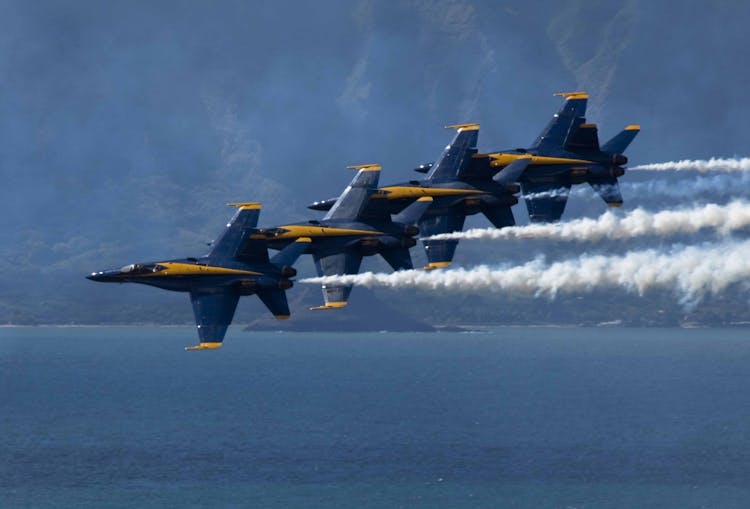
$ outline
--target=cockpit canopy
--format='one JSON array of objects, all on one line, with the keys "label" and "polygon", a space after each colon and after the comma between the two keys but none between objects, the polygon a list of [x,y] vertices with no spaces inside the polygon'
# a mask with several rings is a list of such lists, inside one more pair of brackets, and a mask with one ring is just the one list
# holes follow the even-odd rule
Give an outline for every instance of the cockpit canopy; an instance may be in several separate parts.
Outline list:
[{"label": "cockpit canopy", "polygon": [[166,269],[166,267],[162,265],[156,264],[130,264],[121,268],[120,273],[134,275],[152,273],[158,272]]}]

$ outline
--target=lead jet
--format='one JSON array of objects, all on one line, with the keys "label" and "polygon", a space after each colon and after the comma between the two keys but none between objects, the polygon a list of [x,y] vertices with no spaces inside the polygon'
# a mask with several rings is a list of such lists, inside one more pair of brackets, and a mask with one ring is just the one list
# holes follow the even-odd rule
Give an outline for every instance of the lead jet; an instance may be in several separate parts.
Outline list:
[{"label": "lead jet", "polygon": [[530,163],[520,180],[522,193],[528,209],[531,223],[560,221],[571,187],[576,184],[589,183],[609,206],[620,207],[623,202],[617,179],[625,173],[624,167],[628,160],[623,153],[641,129],[639,125],[630,125],[600,147],[598,137],[598,129],[596,124],[587,123],[585,118],[588,95],[584,92],[554,94],[565,98],[565,102],[530,147],[488,153],[491,167],[498,169],[506,166],[521,158],[531,157]]},{"label": "lead jet", "polygon": [[[409,249],[417,243],[414,237],[420,232],[415,224],[433,200],[429,197],[422,197],[393,218],[388,211],[381,209],[370,210],[367,206],[377,189],[381,167],[375,163],[348,167],[359,170],[349,185],[339,197],[334,200],[330,209],[323,219],[283,225],[263,230],[271,248],[281,249],[300,238],[311,238],[306,252],[312,255],[319,276],[358,274],[363,256],[380,254],[394,270],[413,269]],[[327,284],[322,286],[324,301],[323,305],[312,308],[317,310],[341,308],[346,306],[353,285]]]},{"label": "lead jet", "polygon": [[[424,179],[405,182],[379,188],[366,207],[366,214],[399,213],[417,200],[428,197],[433,200],[418,224],[421,237],[425,237],[462,230],[466,216],[482,212],[496,228],[515,225],[511,207],[519,201],[514,194],[521,190],[516,182],[529,164],[532,156],[520,157],[500,171],[490,165],[492,160],[485,154],[477,154],[479,124],[460,124],[446,127],[456,129],[455,136],[436,162],[420,166],[415,170],[421,173],[428,173]],[[424,268],[428,270],[446,267],[451,264],[459,240],[423,240],[428,263]],[[335,198],[310,204],[309,208],[316,210],[333,210]]]},{"label": "lead jet", "polygon": [[200,257],[131,264],[119,269],[91,273],[87,278],[94,281],[123,283],[128,282],[139,283],[174,291],[189,292],[195,317],[200,343],[185,350],[216,349],[220,347],[234,314],[240,296],[256,294],[277,319],[286,319],[290,315],[285,291],[293,286],[291,279],[297,272],[292,266],[311,242],[309,238],[299,238],[285,249],[269,259],[266,239],[256,228],[261,207],[259,203],[236,203],[237,211],[221,235],[212,245],[212,249],[207,255]]}]

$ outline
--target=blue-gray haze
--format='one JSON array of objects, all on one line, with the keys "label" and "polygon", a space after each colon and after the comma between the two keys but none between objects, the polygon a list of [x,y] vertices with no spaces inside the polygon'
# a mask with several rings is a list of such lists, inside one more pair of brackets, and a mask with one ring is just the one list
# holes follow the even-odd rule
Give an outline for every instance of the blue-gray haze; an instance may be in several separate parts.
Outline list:
[{"label": "blue-gray haze", "polygon": [[[636,163],[747,154],[748,127],[746,117],[749,5],[740,1],[704,2],[505,2],[458,0],[379,2],[363,0],[356,2],[192,2],[0,1],[0,321],[38,319],[52,308],[61,317],[68,301],[112,299],[113,288],[95,288],[81,276],[89,271],[143,259],[199,254],[232,212],[223,205],[234,200],[262,201],[261,223],[269,225],[315,215],[304,207],[310,201],[336,195],[351,177],[344,165],[369,162],[383,163],[383,182],[409,179],[414,165],[434,159],[451,135],[441,127],[456,122],[481,122],[480,151],[528,145],[559,104],[554,92],[582,89],[590,93],[589,119],[598,123],[604,139],[631,122],[644,126],[627,155]],[[494,256],[463,243],[456,262],[527,260],[532,246],[498,247]],[[596,199],[571,200],[568,216],[599,214],[605,207]],[[147,291],[127,289],[120,294],[123,302],[131,302]],[[625,191],[627,207],[649,198]],[[526,215],[522,203],[514,210],[519,221]],[[301,262],[302,273],[312,273],[310,261]]]}]

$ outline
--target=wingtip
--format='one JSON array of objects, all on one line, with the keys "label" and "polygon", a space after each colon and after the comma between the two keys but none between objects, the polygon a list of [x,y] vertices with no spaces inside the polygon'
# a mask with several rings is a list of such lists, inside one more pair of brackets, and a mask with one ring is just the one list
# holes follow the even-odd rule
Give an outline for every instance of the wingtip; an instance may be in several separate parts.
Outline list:
[{"label": "wingtip", "polygon": [[319,306],[310,307],[309,310],[318,310],[339,309],[347,306],[347,301],[336,301],[334,302],[329,302],[323,305]]},{"label": "wingtip", "polygon": [[427,265],[423,267],[423,270],[433,270],[443,268],[450,266],[452,262],[450,261],[442,261],[440,262],[431,262],[427,264]]},{"label": "wingtip", "polygon": [[222,346],[222,342],[203,342],[197,345],[184,347],[186,351],[207,350],[214,350],[218,349]]},{"label": "wingtip", "polygon": [[639,125],[629,125],[625,127],[626,132],[627,131],[639,131],[641,130],[641,126]]}]

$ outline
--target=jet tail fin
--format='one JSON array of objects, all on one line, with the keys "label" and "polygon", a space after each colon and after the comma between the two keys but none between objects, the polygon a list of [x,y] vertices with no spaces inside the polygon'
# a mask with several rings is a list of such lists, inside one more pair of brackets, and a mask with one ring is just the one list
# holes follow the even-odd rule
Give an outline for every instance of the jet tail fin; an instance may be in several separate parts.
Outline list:
[{"label": "jet tail fin", "polygon": [[410,225],[416,225],[433,202],[433,198],[429,196],[425,196],[420,198],[402,210],[399,214],[392,216],[392,221],[398,223]]},{"label": "jet tail fin", "polygon": [[640,131],[640,125],[629,125],[623,130],[608,141],[601,147],[601,151],[613,154],[623,154],[627,148]]},{"label": "jet tail fin", "polygon": [[260,299],[276,319],[284,320],[289,318],[290,314],[288,303],[285,290],[276,288],[267,288],[257,291],[257,294]]},{"label": "jet tail fin", "polygon": [[261,205],[255,202],[233,203],[227,204],[239,208],[220,236],[213,242],[209,257],[216,258],[255,258],[258,254],[261,259],[267,259],[265,244],[257,246],[248,242],[247,234],[257,226]]},{"label": "jet tail fin", "polygon": [[565,102],[536,139],[528,149],[535,150],[541,153],[551,150],[564,148],[566,138],[575,120],[581,117],[585,117],[588,95],[585,91],[554,94],[565,98]]},{"label": "jet tail fin", "polygon": [[445,127],[452,128],[457,130],[456,134],[450,144],[446,147],[441,155],[433,164],[427,176],[428,180],[452,179],[461,176],[463,172],[467,171],[471,165],[471,156],[477,152],[476,148],[478,139],[479,124],[458,124]]},{"label": "jet tail fin", "polygon": [[305,252],[312,241],[310,237],[299,237],[296,241],[290,244],[271,258],[271,263],[280,266],[292,266],[303,253]]},{"label": "jet tail fin", "polygon": [[606,179],[601,179],[594,182],[590,182],[591,186],[610,207],[620,207],[623,203],[622,195],[620,191],[619,184],[616,178],[612,177]]},{"label": "jet tail fin", "polygon": [[358,169],[357,173],[349,185],[339,197],[324,217],[324,220],[334,219],[347,220],[358,220],[370,197],[376,188],[378,184],[381,166],[377,164],[367,164],[365,165],[349,166],[350,169]]},{"label": "jet tail fin", "polygon": [[598,128],[596,124],[590,124],[585,122],[585,118],[580,117],[575,119],[565,140],[564,149],[571,152],[584,153],[596,153],[600,151],[598,136]]}]

